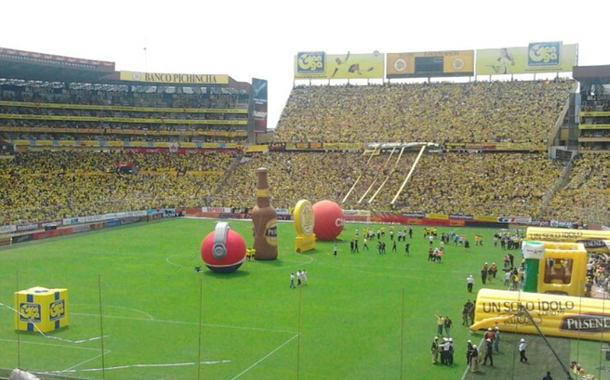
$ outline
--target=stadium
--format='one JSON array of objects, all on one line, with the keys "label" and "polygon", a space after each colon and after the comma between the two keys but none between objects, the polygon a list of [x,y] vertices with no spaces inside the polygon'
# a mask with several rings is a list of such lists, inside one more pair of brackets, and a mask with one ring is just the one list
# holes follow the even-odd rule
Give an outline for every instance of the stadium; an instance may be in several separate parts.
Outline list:
[{"label": "stadium", "polygon": [[[117,72],[115,63],[0,47],[0,321],[0,377],[16,379],[13,369],[24,369],[43,379],[289,379],[408,379],[541,378],[546,371],[570,378],[609,379],[607,318],[592,338],[583,321],[574,337],[546,336],[544,330],[502,331],[501,347],[490,367],[473,368],[465,347],[468,340],[485,345],[482,333],[470,327],[474,319],[458,325],[465,301],[475,300],[481,288],[521,294],[520,284],[478,276],[489,263],[506,263],[507,251],[516,256],[515,272],[523,278],[521,245],[529,228],[558,228],[568,231],[600,231],[601,236],[610,229],[610,66],[577,66],[578,45],[550,42],[512,48],[470,50],[358,54],[354,53],[298,52],[294,58],[294,85],[275,130],[267,128],[267,81],[237,82],[229,74]],[[204,270],[202,239],[224,220],[252,247],[257,231],[250,221],[263,189],[277,212],[277,258],[247,260],[232,274]],[[295,249],[295,207],[300,200],[335,202],[343,211],[338,239],[318,241],[311,253]],[[598,298],[603,319],[609,286],[607,240],[595,237],[598,250],[587,248],[591,286],[577,289],[580,310],[585,298]],[[59,295],[69,291],[61,317],[44,332],[19,308],[45,293],[47,288]],[[436,334],[454,339],[456,360],[430,363],[430,347]],[[310,277],[293,290],[288,287],[289,274],[306,270]],[[257,187],[257,168],[268,168],[268,187]],[[520,339],[528,340],[528,364],[519,361]],[[444,320],[453,319],[452,333],[437,326],[437,317]],[[476,280],[473,294],[466,292],[466,278],[473,273]],[[442,262],[425,254],[439,248],[443,253]],[[20,302],[21,291],[35,289]],[[543,326],[534,318],[523,325]],[[387,255],[379,246],[389,244]]]}]

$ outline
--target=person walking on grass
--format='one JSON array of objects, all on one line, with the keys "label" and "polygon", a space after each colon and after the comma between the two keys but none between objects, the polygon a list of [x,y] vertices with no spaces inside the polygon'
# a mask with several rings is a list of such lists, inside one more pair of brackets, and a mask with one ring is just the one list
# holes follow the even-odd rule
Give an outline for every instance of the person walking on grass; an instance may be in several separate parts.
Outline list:
[{"label": "person walking on grass", "polygon": [[470,366],[471,372],[478,372],[478,367],[479,351],[476,345],[472,344],[472,351],[470,357]]},{"label": "person walking on grass", "polygon": [[495,352],[498,353],[499,353],[500,332],[500,330],[498,326],[495,326],[494,331],[493,347]]},{"label": "person walking on grass", "polygon": [[432,363],[435,364],[438,362],[439,351],[439,347],[438,338],[439,337],[435,336],[432,343],[431,348],[431,355]]},{"label": "person walking on grass", "polygon": [[519,344],[518,347],[519,352],[520,356],[520,362],[528,362],[528,360],[526,356],[526,344],[525,339],[521,339]]},{"label": "person walking on grass", "polygon": [[445,316],[444,323],[444,329],[447,337],[451,337],[450,331],[453,324],[452,320],[448,317],[450,316]]},{"label": "person walking on grass", "polygon": [[484,358],[483,365],[487,365],[487,361],[489,358],[490,362],[490,366],[493,366],[493,344],[491,339],[486,339],[485,342],[485,354]]},{"label": "person walking on grass", "polygon": [[471,340],[468,340],[467,343],[466,358],[466,362],[467,366],[470,365],[472,353],[473,351],[473,344]]},{"label": "person walking on grass", "polygon": [[444,323],[445,321],[443,316],[439,314],[436,315],[437,319],[437,336],[442,337],[443,333]]},{"label": "person walking on grass", "polygon": [[474,279],[472,275],[469,275],[467,278],[467,289],[469,293],[472,293],[474,283]]}]

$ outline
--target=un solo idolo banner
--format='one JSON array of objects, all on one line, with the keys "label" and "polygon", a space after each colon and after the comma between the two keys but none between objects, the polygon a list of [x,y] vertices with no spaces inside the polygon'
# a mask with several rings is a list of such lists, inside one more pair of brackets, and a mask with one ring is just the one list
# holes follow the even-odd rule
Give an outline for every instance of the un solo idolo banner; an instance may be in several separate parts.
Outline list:
[{"label": "un solo idolo banner", "polygon": [[[610,336],[610,301],[603,299],[536,293],[520,292],[491,289],[481,289],[478,293],[476,300],[475,317],[474,325],[469,327],[473,330],[485,329],[489,327],[499,326],[501,331],[535,334],[539,331],[534,324],[546,335],[582,339],[607,341]],[[529,312],[529,316],[525,315],[525,311]]]}]

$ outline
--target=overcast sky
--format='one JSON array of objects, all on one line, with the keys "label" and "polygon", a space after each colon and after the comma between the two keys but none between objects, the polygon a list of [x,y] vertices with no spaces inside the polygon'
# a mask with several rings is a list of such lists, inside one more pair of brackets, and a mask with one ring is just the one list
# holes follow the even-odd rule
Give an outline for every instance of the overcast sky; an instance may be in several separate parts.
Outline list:
[{"label": "overcast sky", "polygon": [[0,23],[0,47],[115,62],[117,70],[207,74],[226,74],[239,81],[251,82],[253,77],[269,80],[269,127],[275,127],[293,85],[293,59],[299,51],[324,51],[329,54],[382,52],[387,53],[476,49],[526,46],[531,42],[561,41],[565,44],[579,43],[579,65],[610,65],[610,51],[603,13],[610,9],[607,1],[588,1],[577,4],[543,0],[483,1],[395,1],[382,0],[338,1],[318,0],[296,1],[245,0],[195,1],[178,0],[168,1],[82,1],[62,0],[48,1],[4,0],[2,6],[2,19]]}]

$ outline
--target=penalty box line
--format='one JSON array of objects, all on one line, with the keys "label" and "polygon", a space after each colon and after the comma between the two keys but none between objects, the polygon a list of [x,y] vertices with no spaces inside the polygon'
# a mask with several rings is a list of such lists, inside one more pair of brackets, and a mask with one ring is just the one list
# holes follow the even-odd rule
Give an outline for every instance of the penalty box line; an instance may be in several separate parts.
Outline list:
[{"label": "penalty box line", "polygon": [[[201,326],[205,327],[220,328],[233,329],[253,331],[257,331],[279,333],[287,333],[294,334],[295,331],[279,329],[273,329],[253,327],[210,324],[202,323]],[[104,318],[109,318],[148,322],[164,323],[169,324],[182,325],[199,326],[200,324],[196,322],[176,321],[171,320],[153,319],[119,316],[103,315]],[[71,315],[75,315],[95,317],[99,317],[99,314],[77,313],[72,312]]]},{"label": "penalty box line", "polygon": [[[75,345],[65,345],[48,343],[40,342],[36,342],[24,340],[6,339],[0,338],[0,341],[5,342],[24,344],[43,346],[53,347],[65,349],[73,349],[87,351],[94,351],[98,352],[101,350],[97,348],[84,347]],[[74,365],[65,370],[59,371],[49,371],[31,370],[34,372],[40,374],[60,374],[65,372],[69,372],[73,369],[95,360],[99,358],[104,355],[110,354],[113,351],[109,350],[104,350],[104,354],[98,354],[88,359]]]}]

